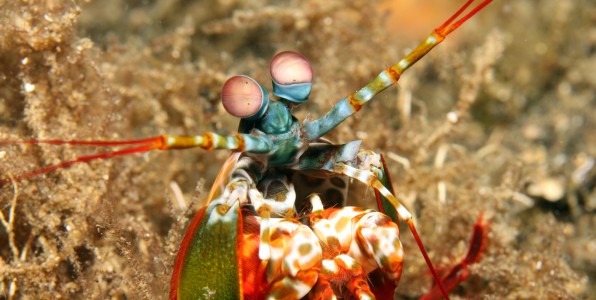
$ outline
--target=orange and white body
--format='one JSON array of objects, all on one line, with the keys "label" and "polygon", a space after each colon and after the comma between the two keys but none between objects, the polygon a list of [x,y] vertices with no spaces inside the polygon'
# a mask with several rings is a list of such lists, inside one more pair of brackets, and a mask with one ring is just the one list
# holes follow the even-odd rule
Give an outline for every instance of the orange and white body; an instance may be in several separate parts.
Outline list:
[{"label": "orange and white body", "polygon": [[310,228],[294,219],[271,218],[270,243],[271,255],[267,266],[266,279],[270,288],[268,294],[269,300],[289,297],[297,299],[306,296],[316,299],[333,299],[339,297],[355,297],[359,299],[374,299],[375,297],[368,285],[367,275],[378,269],[387,280],[396,282],[401,275],[403,259],[403,251],[399,237],[399,230],[396,224],[387,216],[376,211],[351,207],[323,209],[320,198],[315,195],[310,197],[314,208],[310,216]]},{"label": "orange and white body", "polygon": [[321,265],[323,254],[321,246],[317,237],[310,228],[294,219],[288,219],[272,218],[271,221],[269,244],[271,251],[266,273],[266,279],[270,288],[268,292],[267,299],[300,299],[308,294],[317,281]]},{"label": "orange and white body", "polygon": [[379,270],[387,280],[396,282],[401,276],[403,260],[403,251],[399,236],[399,228],[388,216],[376,211],[354,207],[334,208],[323,210],[320,198],[316,195],[312,195],[311,200],[313,211],[310,218],[311,226],[321,243],[324,250],[322,268],[319,278],[320,284],[312,295],[315,298],[328,295],[332,292],[336,295],[351,296],[360,299],[371,299],[375,298],[368,285],[367,275],[375,270]]}]

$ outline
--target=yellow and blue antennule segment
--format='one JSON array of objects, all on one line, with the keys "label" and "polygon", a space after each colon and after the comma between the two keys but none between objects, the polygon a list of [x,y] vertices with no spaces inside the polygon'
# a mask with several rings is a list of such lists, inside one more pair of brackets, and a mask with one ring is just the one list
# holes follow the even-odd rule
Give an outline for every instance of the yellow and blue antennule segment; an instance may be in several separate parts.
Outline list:
[{"label": "yellow and blue antennule segment", "polygon": [[408,54],[396,64],[384,70],[365,86],[353,94],[340,100],[327,114],[320,118],[312,121],[306,120],[303,125],[308,141],[315,141],[340,124],[349,117],[357,112],[376,95],[397,82],[402,74],[439,44],[452,32],[494,0],[484,0],[472,9],[468,13],[461,17],[459,16],[476,0],[468,0],[460,9],[441,25],[432,31],[430,35]]},{"label": "yellow and blue antennule segment", "polygon": [[250,77],[245,75],[238,75],[230,78],[225,82],[222,88],[221,97],[222,103],[227,112],[236,117],[248,120],[256,120],[262,117],[267,110],[270,102],[269,96],[267,90],[260,85],[257,81]]},{"label": "yellow and blue antennule segment", "polygon": [[273,90],[273,94],[279,97],[295,103],[302,103],[308,100],[312,87],[313,72],[310,62],[300,53],[293,51],[285,51],[274,56],[270,65],[270,71],[272,78]]}]

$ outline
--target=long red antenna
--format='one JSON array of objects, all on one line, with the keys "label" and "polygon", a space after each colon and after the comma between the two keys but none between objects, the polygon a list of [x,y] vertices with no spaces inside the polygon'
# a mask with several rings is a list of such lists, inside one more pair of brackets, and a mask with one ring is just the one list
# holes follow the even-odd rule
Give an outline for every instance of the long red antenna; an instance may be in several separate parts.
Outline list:
[{"label": "long red antenna", "polygon": [[[112,146],[135,145],[142,145],[140,146],[127,148],[115,151],[109,151],[92,155],[78,157],[73,160],[64,162],[49,166],[19,175],[13,178],[14,182],[34,177],[43,174],[51,172],[58,169],[65,168],[77,163],[83,163],[100,159],[108,159],[114,157],[127,155],[151,151],[163,147],[164,142],[162,136],[157,136],[138,140],[116,141],[82,141],[72,140],[68,141],[64,140],[32,140],[34,139],[15,141],[0,141],[0,146],[25,144],[34,145],[42,144],[57,145],[90,146]],[[0,179],[0,186],[7,184],[11,182],[10,178]]]},{"label": "long red antenna", "polygon": [[[72,160],[49,166],[19,175],[14,177],[14,180],[18,181],[54,171],[58,169],[65,168],[77,163],[83,163],[100,159],[108,159],[113,157],[122,156],[156,150],[164,150],[181,149],[199,147],[207,150],[220,149],[227,149],[238,152],[267,153],[272,149],[271,141],[266,137],[259,137],[246,134],[238,134],[231,136],[224,136],[209,132],[202,135],[192,136],[177,136],[163,135],[142,139],[118,141],[102,141],[94,140],[90,141],[72,140],[37,140],[33,139],[25,140],[0,141],[0,146],[15,145],[42,145],[40,144],[53,145],[92,146],[106,147],[127,146],[133,146],[121,150],[104,152],[97,154],[79,157]],[[8,178],[0,178],[0,186],[4,185],[12,181]]]},{"label": "long red antenna", "polygon": [[468,0],[456,13],[440,26],[435,29],[435,32],[444,37],[455,30],[481,10],[486,6],[492,2],[492,0],[486,0],[480,3],[464,16],[454,23],[450,24],[469,7],[475,0]]}]

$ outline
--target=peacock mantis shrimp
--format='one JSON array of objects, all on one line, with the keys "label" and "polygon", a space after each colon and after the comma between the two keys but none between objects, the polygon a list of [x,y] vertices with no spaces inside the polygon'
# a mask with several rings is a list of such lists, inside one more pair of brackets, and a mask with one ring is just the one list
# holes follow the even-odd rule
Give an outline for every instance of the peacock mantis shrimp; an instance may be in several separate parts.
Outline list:
[{"label": "peacock mantis shrimp", "polygon": [[[221,135],[210,132],[195,136],[178,136],[164,135],[136,140],[110,141],[52,140],[22,140],[0,141],[1,146],[20,144],[36,144],[125,147],[124,149],[80,157],[13,177],[0,179],[2,185],[30,178],[75,164],[156,150],[166,150],[199,147],[209,150],[224,149],[233,152],[222,168],[204,206],[189,225],[177,256],[171,281],[170,299],[198,299],[207,291],[216,298],[276,299],[391,298],[402,272],[403,254],[397,224],[399,218],[408,225],[435,279],[436,287],[426,297],[431,298],[443,296],[465,278],[459,271],[478,260],[485,243],[487,225],[479,217],[468,254],[445,278],[439,278],[426,252],[411,215],[394,192],[383,156],[360,148],[360,140],[338,145],[325,140],[323,136],[360,110],[379,93],[397,82],[403,73],[445,39],[448,35],[493,1],[485,0],[461,16],[475,0],[468,0],[460,9],[399,62],[383,71],[369,83],[355,93],[342,99],[322,118],[300,121],[291,114],[291,109],[308,100],[312,87],[312,68],[305,57],[294,51],[281,52],[272,59],[270,69],[276,101],[271,101],[268,91],[252,78],[242,75],[228,79],[222,89],[222,102],[228,113],[241,119],[237,135]],[[347,179],[358,181],[376,190],[378,211],[345,206]],[[308,212],[300,216],[298,207],[308,207]],[[326,180],[325,185],[312,183]]]}]

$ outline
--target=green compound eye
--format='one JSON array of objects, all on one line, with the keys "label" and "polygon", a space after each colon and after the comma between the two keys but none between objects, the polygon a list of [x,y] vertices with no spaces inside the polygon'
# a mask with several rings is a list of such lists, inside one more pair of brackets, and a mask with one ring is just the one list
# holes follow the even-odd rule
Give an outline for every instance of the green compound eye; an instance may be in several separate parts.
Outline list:
[{"label": "green compound eye", "polygon": [[268,93],[253,79],[247,76],[241,75],[232,77],[225,82],[222,88],[221,99],[224,107],[228,113],[236,117],[247,119],[258,119],[263,115],[269,103]]}]

